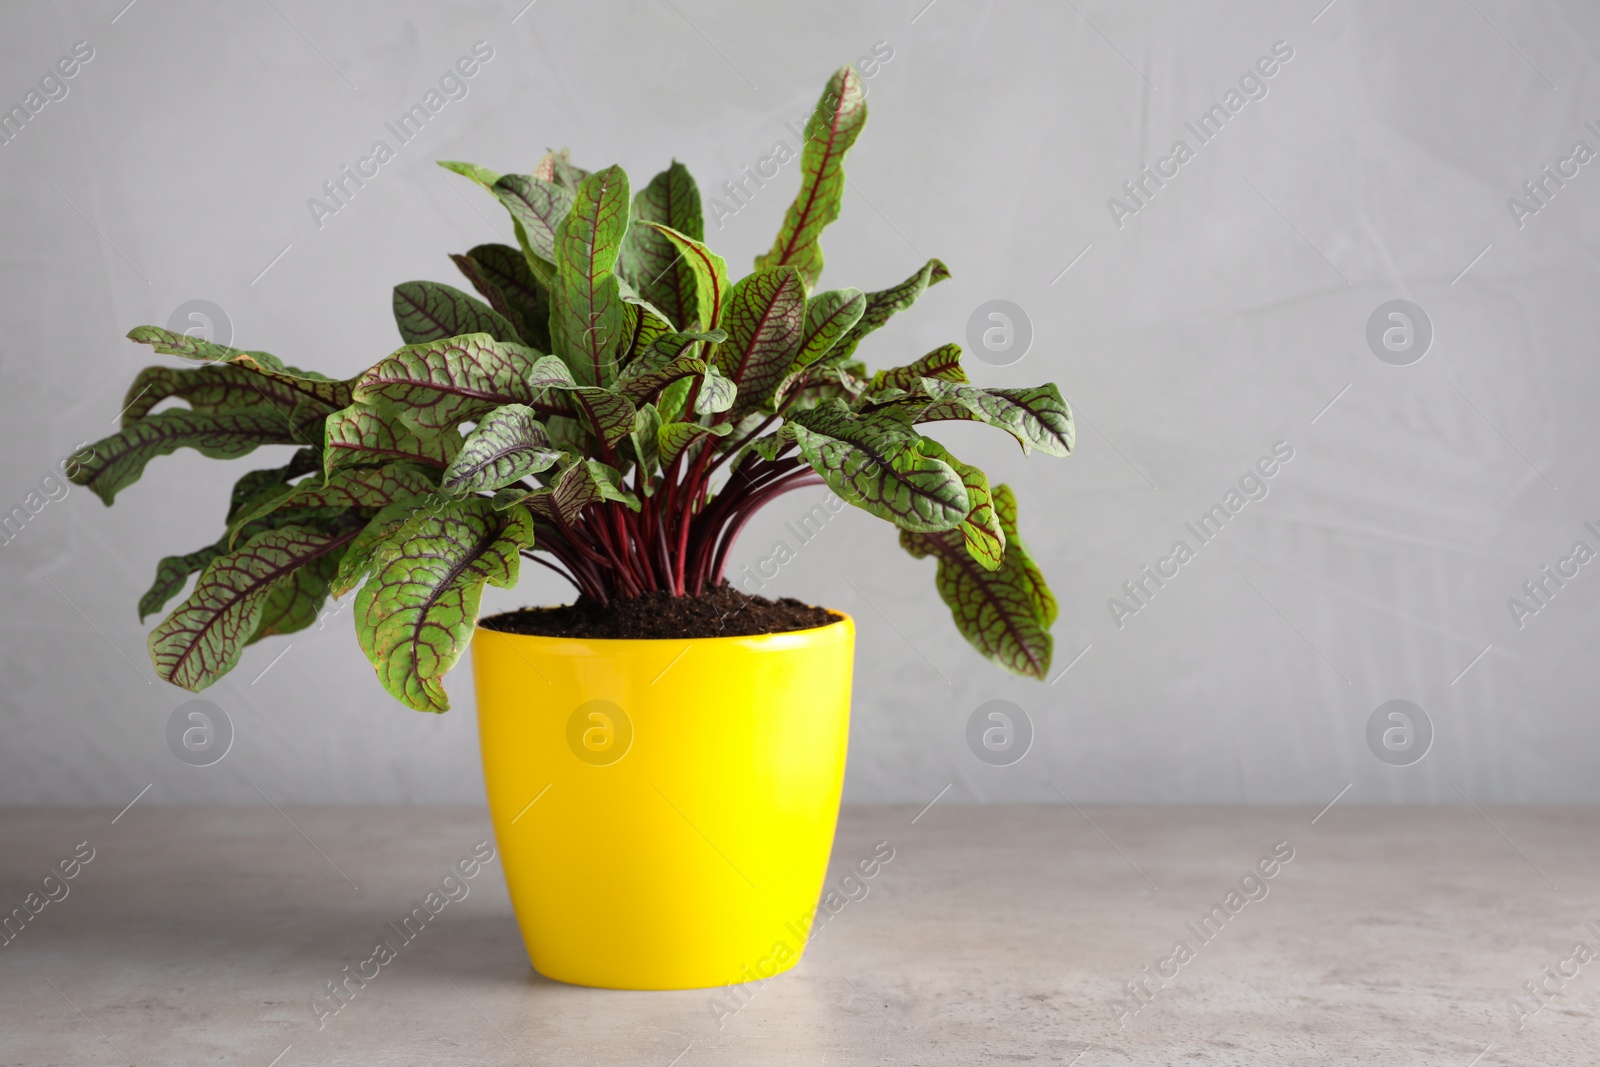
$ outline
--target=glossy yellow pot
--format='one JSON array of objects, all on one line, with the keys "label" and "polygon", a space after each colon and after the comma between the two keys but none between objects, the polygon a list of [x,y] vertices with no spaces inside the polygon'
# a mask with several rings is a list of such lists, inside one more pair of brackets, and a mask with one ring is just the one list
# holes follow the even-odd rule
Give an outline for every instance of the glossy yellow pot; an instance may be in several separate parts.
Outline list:
[{"label": "glossy yellow pot", "polygon": [[532,637],[478,628],[472,643],[479,729],[489,806],[510,895],[533,967],[550,978],[581,985],[628,989],[673,989],[718,986],[773,975],[797,963],[821,891],[835,830],[846,758],[854,644],[854,622],[847,617],[823,628],[764,636],[670,640],[600,640]]}]

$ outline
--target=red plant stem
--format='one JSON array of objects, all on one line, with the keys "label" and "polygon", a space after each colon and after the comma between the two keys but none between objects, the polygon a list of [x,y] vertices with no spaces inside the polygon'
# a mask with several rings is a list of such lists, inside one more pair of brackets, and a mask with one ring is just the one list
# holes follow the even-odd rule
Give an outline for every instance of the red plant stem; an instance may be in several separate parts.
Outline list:
[{"label": "red plant stem", "polygon": [[724,452],[711,465],[706,472],[708,477],[733,456],[739,449],[758,436],[780,416],[776,414],[769,416],[751,431],[734,444],[730,444]]},{"label": "red plant stem", "polygon": [[573,548],[593,563],[606,567],[611,567],[611,562],[594,551],[587,542],[589,540],[573,529],[564,520],[557,518],[556,523],[564,538]]},{"label": "red plant stem", "polygon": [[[696,377],[691,386],[684,403],[683,412],[690,415],[694,412],[701,386],[704,379],[700,377]],[[698,354],[703,358],[708,348],[707,344],[698,342],[700,349]]]},{"label": "red plant stem", "polygon": [[[545,545],[540,548],[540,552],[547,553],[566,565],[570,579],[580,594],[594,596],[598,589],[603,597],[603,585],[593,571],[581,565],[581,557],[575,560],[564,554],[570,549],[552,547]],[[532,558],[544,563],[542,557],[536,554]]]},{"label": "red plant stem", "polygon": [[655,526],[662,578],[670,592],[677,597],[683,595],[683,590],[677,578],[667,541],[664,525],[658,522]]},{"label": "red plant stem", "polygon": [[585,516],[585,529],[591,533],[594,540],[606,550],[608,561],[625,594],[629,596],[640,596],[643,591],[635,581],[619,547],[612,539],[606,523],[606,510],[612,505],[602,504],[598,506],[598,517],[588,522],[589,516]]},{"label": "red plant stem", "polygon": [[777,496],[804,485],[825,484],[810,468],[803,468],[765,481],[759,488],[737,501],[722,518],[723,527],[739,515],[753,514]]},{"label": "red plant stem", "polygon": [[780,475],[786,467],[776,469],[765,461],[759,461],[746,465],[749,460],[742,460],[716,497],[711,501],[698,518],[697,526],[715,522],[714,517],[734,506],[744,497],[757,490],[771,478]]},{"label": "red plant stem", "polygon": [[638,532],[634,525],[634,512],[630,512],[625,504],[617,504],[611,508],[611,523],[616,529],[616,544],[622,553],[622,565],[627,566],[627,572],[641,592],[649,592],[655,585],[650,580],[650,573],[638,567]]},{"label": "red plant stem", "polygon": [[593,549],[587,542],[596,542],[602,547],[607,547],[601,540],[589,533],[592,528],[586,517],[578,523],[582,531],[574,531],[559,517],[557,521],[575,549],[582,553],[581,557],[586,559],[598,585],[609,592],[604,592],[599,602],[605,605],[611,601],[611,593],[627,591],[615,589],[619,582],[607,580],[604,571],[610,571],[613,576],[618,568],[615,561],[605,557]]},{"label": "red plant stem", "polygon": [[748,503],[754,498],[771,499],[761,495],[769,488],[793,472],[800,462],[796,458],[773,462],[759,461],[746,470],[740,463],[745,478],[742,482],[735,476],[725,488],[698,517],[695,523],[696,542],[690,571],[693,576],[692,587],[696,594],[702,591],[713,573],[716,546],[723,528],[742,508],[761,505]]},{"label": "red plant stem", "polygon": [[612,508],[607,503],[601,503],[594,509],[596,517],[593,524],[602,536],[620,577],[624,578],[629,588],[643,593],[628,561],[624,537],[618,535],[618,526]]},{"label": "red plant stem", "polygon": [[[569,524],[557,516],[541,520],[539,551],[549,554],[560,566],[539,558],[537,562],[570,581],[581,595],[605,604],[618,597],[630,598],[661,590],[676,596],[697,595],[723,579],[729,554],[740,533],[756,512],[777,497],[792,490],[823,483],[788,444],[769,461],[745,447],[781,419],[808,384],[809,375],[789,389],[774,413],[762,419],[753,429],[718,449],[709,439],[681,453],[659,472],[651,494],[645,493],[649,479],[642,467],[636,465],[631,482],[642,507],[637,512],[614,500],[591,505],[576,522]],[[601,442],[600,457],[611,466],[620,466],[616,449]],[[710,420],[711,426],[728,423],[732,415],[720,412]],[[687,405],[691,411],[703,383],[696,381]],[[726,477],[713,492],[713,478],[726,469]]]},{"label": "red plant stem", "polygon": [[681,453],[673,459],[671,464],[662,470],[662,486],[657,492],[661,500],[660,513],[664,520],[673,514],[673,504],[675,500],[678,485],[677,470],[682,457]]},{"label": "red plant stem", "polygon": [[579,556],[575,560],[583,566],[573,572],[577,574],[581,574],[597,600],[603,606],[609,603],[612,598],[609,587],[602,574],[590,563]]},{"label": "red plant stem", "polygon": [[705,483],[704,470],[712,453],[710,447],[702,447],[686,480],[689,491],[684,506],[686,520],[705,504]]},{"label": "red plant stem", "polygon": [[630,511],[625,512],[625,521],[629,528],[629,545],[631,553],[636,560],[640,575],[644,578],[649,591],[658,591],[663,587],[651,557],[653,545],[646,537],[647,522],[641,500],[641,511],[637,513]]},{"label": "red plant stem", "polygon": [[735,471],[716,498],[719,511],[737,508],[742,500],[779,478],[786,477],[802,466],[797,459],[787,458],[774,461],[761,460],[746,468],[743,463]]},{"label": "red plant stem", "polygon": [[604,505],[611,512],[612,540],[613,548],[617,558],[620,571],[626,578],[635,595],[643,595],[647,590],[646,583],[636,569],[625,524],[620,515],[624,505],[616,504]]},{"label": "red plant stem", "polygon": [[661,560],[658,552],[659,542],[657,517],[652,515],[649,521],[643,521],[644,516],[641,511],[636,547],[642,565],[651,577],[652,588],[659,591],[671,592],[672,586],[670,568],[665,569],[660,566]]},{"label": "red plant stem", "polygon": [[535,563],[545,567],[558,575],[581,592],[583,588],[578,579],[565,569],[531,551],[525,551],[520,554]]},{"label": "red plant stem", "polygon": [[727,556],[746,523],[764,506],[783,494],[797,489],[824,484],[823,480],[809,470],[794,478],[781,480],[751,500],[748,505],[734,513],[722,529],[717,547],[713,555],[708,579],[714,584],[722,579],[725,569]]},{"label": "red plant stem", "polygon": [[549,553],[565,565],[571,573],[580,592],[594,597],[604,604],[609,600],[605,592],[605,583],[592,563],[581,553],[570,539],[562,535],[559,530],[548,527],[541,527],[539,550]]},{"label": "red plant stem", "polygon": [[[712,453],[709,447],[703,446],[692,467],[688,467],[684,481],[683,500],[678,507],[678,520],[681,524],[680,543],[680,556],[688,553],[691,530],[698,528],[697,514],[703,514],[706,508],[714,506],[714,502],[708,502],[705,487],[704,469]],[[687,573],[680,569],[680,574],[685,578],[686,587],[694,589],[697,594],[703,583],[703,574],[691,568]],[[680,561],[680,568],[684,566]]]},{"label": "red plant stem", "polygon": [[675,585],[679,591],[679,596],[687,593],[686,567],[692,523],[685,518],[680,517],[679,523],[677,553],[675,563],[676,568],[675,579]]},{"label": "red plant stem", "polygon": [[647,592],[654,591],[656,587],[653,571],[640,550],[641,538],[635,513],[623,505],[616,508],[614,512],[619,541],[625,559],[637,583]]},{"label": "red plant stem", "polygon": [[636,553],[640,557],[642,571],[647,576],[652,591],[664,589],[663,576],[658,570],[655,558],[655,541],[653,534],[657,517],[649,499],[640,495],[641,509],[638,513],[629,512],[627,518],[633,530]]}]

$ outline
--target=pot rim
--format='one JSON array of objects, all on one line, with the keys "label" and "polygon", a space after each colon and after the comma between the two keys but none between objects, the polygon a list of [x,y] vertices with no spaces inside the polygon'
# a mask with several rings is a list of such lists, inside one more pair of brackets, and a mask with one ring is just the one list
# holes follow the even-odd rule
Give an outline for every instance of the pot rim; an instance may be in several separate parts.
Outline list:
[{"label": "pot rim", "polygon": [[698,643],[718,643],[722,642],[787,643],[803,638],[809,639],[855,632],[855,621],[852,615],[837,609],[825,608],[838,617],[835,621],[819,627],[759,634],[734,635],[715,637],[608,638],[557,636],[519,633],[487,627],[484,623],[504,615],[516,614],[514,610],[479,619],[474,628],[474,637],[480,632],[491,632],[513,639],[575,645],[643,646],[680,645],[685,642]]}]

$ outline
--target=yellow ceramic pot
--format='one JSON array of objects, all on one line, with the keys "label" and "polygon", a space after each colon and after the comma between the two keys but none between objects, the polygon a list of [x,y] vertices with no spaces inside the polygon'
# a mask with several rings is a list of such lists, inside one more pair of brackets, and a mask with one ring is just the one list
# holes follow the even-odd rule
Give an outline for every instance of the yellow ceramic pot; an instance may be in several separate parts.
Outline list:
[{"label": "yellow ceramic pot", "polygon": [[595,640],[523,636],[479,628],[472,643],[480,737],[489,806],[510,895],[533,967],[550,978],[581,985],[628,989],[673,989],[719,986],[773,975],[797,963],[821,891],[835,831],[846,758],[854,644],[854,622],[846,617],[823,628],[764,636],[670,640]]}]

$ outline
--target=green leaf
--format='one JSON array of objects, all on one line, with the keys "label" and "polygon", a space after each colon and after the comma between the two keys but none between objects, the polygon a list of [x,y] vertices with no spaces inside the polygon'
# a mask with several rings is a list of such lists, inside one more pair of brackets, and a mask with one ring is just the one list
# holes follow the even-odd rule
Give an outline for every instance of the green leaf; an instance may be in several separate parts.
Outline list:
[{"label": "green leaf", "polygon": [[949,464],[931,455],[927,440],[894,419],[874,420],[855,416],[835,400],[811,409],[794,412],[790,419],[802,456],[843,499],[907,530],[930,531],[952,529],[965,520],[972,506],[961,477]]},{"label": "green leaf", "polygon": [[863,337],[884,325],[895,313],[912,305],[927,288],[950,277],[949,271],[939,259],[930,259],[918,272],[898,285],[889,289],[866,294],[866,306],[860,319],[845,334],[828,354],[829,362],[842,362],[851,356]]},{"label": "green leaf", "polygon": [[802,185],[794,203],[789,207],[772,249],[755,260],[757,270],[787,265],[797,266],[808,288],[814,287],[824,266],[819,240],[822,230],[839,215],[845,184],[843,159],[867,120],[867,107],[860,74],[850,65],[834,73],[806,125],[801,158]]},{"label": "green leaf", "polygon": [[364,373],[355,384],[356,401],[387,400],[405,413],[407,421],[419,427],[440,430],[474,419],[504,404],[523,403],[541,410],[564,411],[564,406],[552,404],[546,394],[549,388],[571,386],[572,378],[562,361],[515,344],[505,344],[481,333],[458,336],[402,347]]},{"label": "green leaf", "polygon": [[583,463],[597,487],[602,501],[612,501],[621,503],[638,513],[641,509],[640,501],[634,494],[623,488],[623,479],[621,473],[613,467],[596,460],[587,460]]},{"label": "green leaf", "polygon": [[1006,430],[1018,441],[1025,454],[1033,447],[1052,456],[1069,455],[1075,443],[1075,430],[1070,410],[1054,384],[1032,387],[987,390],[924,378],[921,387],[936,400],[916,413],[915,419],[918,423],[948,419],[967,419],[980,421]]},{"label": "green leaf", "polygon": [[768,401],[800,351],[804,332],[806,304],[805,287],[797,268],[786,266],[756,271],[736,284],[730,294],[722,324],[729,336],[712,350],[713,365],[738,387],[738,395],[745,406],[758,406]]},{"label": "green leaf", "polygon": [[[266,500],[275,498],[290,490],[286,483],[291,479],[321,469],[321,457],[314,449],[300,449],[286,466],[249,472],[237,480],[232,492],[227,520],[231,525],[236,516]],[[184,588],[190,575],[200,572],[212,560],[229,551],[230,534],[226,533],[216,543],[187,554],[164,557],[158,562],[156,576],[152,585],[138,602],[139,622],[159,611]],[[305,516],[284,514],[268,520],[257,520],[247,525],[243,532],[246,540],[265,530],[290,524],[289,519],[303,520]]]},{"label": "green leaf", "polygon": [[555,263],[556,231],[573,205],[574,193],[546,180],[524,175],[511,174],[500,177],[491,189],[521,228],[529,247],[546,262]]},{"label": "green leaf", "polygon": [[125,397],[121,426],[126,428],[143,419],[164,400],[176,398],[187,402],[192,410],[205,413],[269,406],[291,413],[298,406],[309,415],[313,407],[326,413],[335,410],[329,405],[309,398],[305,393],[285,383],[263,375],[248,367],[220,363],[191,369],[156,366],[145,368],[136,376]]},{"label": "green leaf", "polygon": [[848,288],[820,293],[807,300],[801,346],[790,369],[799,370],[822,358],[859,321],[867,306],[867,296],[858,289]]},{"label": "green leaf", "polygon": [[866,373],[865,367],[857,361],[840,364],[832,364],[825,361],[808,368],[804,375],[804,382],[800,392],[798,407],[814,406],[833,398],[851,406],[856,405],[869,384],[862,375]]},{"label": "green leaf", "polygon": [[237,550],[210,561],[189,597],[149,634],[149,652],[159,678],[193,691],[204,689],[232,669],[256,632],[266,600],[278,582],[290,576],[297,569],[343,548],[358,532],[359,528],[330,532],[295,525],[257,534]]},{"label": "green leaf", "polygon": [[385,689],[404,704],[418,710],[444,711],[450,706],[441,679],[465,651],[476,623],[484,584],[508,588],[517,581],[521,551],[534,545],[533,518],[522,508],[498,513],[484,497],[455,501],[436,512],[418,512],[393,535],[396,550],[375,569],[357,594],[355,614],[358,639]]},{"label": "green leaf", "polygon": [[549,295],[544,285],[537,280],[520,251],[505,245],[485,244],[474,247],[465,255],[451,255],[452,260],[494,310],[511,322],[524,342],[538,351],[548,352],[550,346],[549,325]]},{"label": "green leaf", "polygon": [[[586,454],[592,448],[592,441],[585,428],[584,422],[575,415],[573,417],[553,416],[544,419],[544,425],[553,447],[575,457]],[[544,484],[549,484],[552,476],[542,473],[537,479]]]},{"label": "green leaf", "polygon": [[316,622],[329,593],[329,584],[337,570],[346,549],[342,546],[297,569],[274,585],[265,598],[255,630],[247,644],[252,644],[266,637],[300,631]]},{"label": "green leaf", "polygon": [[660,426],[657,435],[658,447],[662,469],[668,469],[679,455],[696,442],[707,437],[726,437],[733,429],[725,423],[710,428],[692,423],[677,422]]},{"label": "green leaf", "polygon": [[638,512],[641,504],[634,495],[621,488],[622,478],[619,471],[596,460],[574,461],[564,469],[553,485],[528,492],[513,488],[501,490],[494,498],[493,507],[503,510],[521,505],[561,525],[572,525],[588,505],[610,500],[620,502]]},{"label": "green leaf", "polygon": [[993,496],[995,510],[1008,539],[1008,546],[1014,544],[1020,549],[1018,563],[1027,594],[1034,605],[1039,620],[1047,628],[1053,625],[1058,616],[1058,604],[1045,581],[1042,573],[1032,560],[1018,534],[1018,510],[1015,496],[1007,485],[996,486]]},{"label": "green leaf", "polygon": [[552,150],[548,151],[534,169],[534,176],[545,180],[554,182],[569,190],[576,191],[582,180],[588,176],[589,172],[573,166],[570,162],[568,149],[563,149],[558,153]]},{"label": "green leaf", "polygon": [[959,630],[980,653],[1014,673],[1042,680],[1048,675],[1053,646],[1050,630],[1058,610],[1040,571],[1017,534],[1015,498],[1006,484],[994,487],[994,506],[1006,540],[1005,558],[998,570],[988,570],[972,558],[961,530],[930,533],[900,532],[901,546],[916,558],[932,555],[938,560],[936,585]]},{"label": "green leaf", "polygon": [[393,537],[417,513],[426,509],[438,510],[449,504],[451,499],[440,493],[431,496],[398,501],[382,509],[368,521],[342,554],[336,574],[330,585],[330,591],[335,598],[340,598],[361,584],[386,550],[398,551]]},{"label": "green leaf", "polygon": [[571,209],[556,229],[554,255],[556,271],[552,292],[551,335],[554,352],[563,359],[580,385],[605,387],[613,380],[628,337],[623,297],[614,268],[628,223],[628,180],[621,168],[614,166],[583,179]]},{"label": "green leaf", "polygon": [[735,418],[717,423],[729,428],[730,432],[726,440],[717,443],[717,452],[724,452],[735,446],[740,446],[771,423],[771,415],[765,412],[747,410]]},{"label": "green leaf", "polygon": [[451,493],[463,493],[496,490],[526,476],[545,470],[554,465],[565,453],[552,447],[544,428],[537,420],[532,409],[524,405],[511,404],[500,407],[485,416],[466,439],[460,454],[445,473],[440,485]]},{"label": "green leaf", "polygon": [[648,351],[656,341],[673,333],[671,324],[662,311],[636,293],[625,279],[618,275],[618,288],[624,302],[624,340],[620,347],[619,362],[624,369],[632,359]]},{"label": "green leaf", "polygon": [[959,345],[950,343],[932,351],[911,364],[877,372],[873,375],[868,388],[870,394],[893,389],[908,391],[918,390],[924,377],[946,382],[965,383],[969,380],[960,363],[961,349]]},{"label": "green leaf", "polygon": [[211,545],[185,555],[164,557],[159,561],[155,579],[152,585],[141,598],[138,605],[140,624],[148,616],[158,611],[185,587],[189,576],[204,569],[211,561],[227,552],[226,537]]},{"label": "green leaf", "polygon": [[461,450],[462,438],[453,429],[437,430],[420,430],[408,425],[394,409],[383,403],[356,403],[330,416],[326,423],[324,447],[325,468],[329,473],[341,467],[382,463],[395,459],[408,459],[441,469],[447,468]]},{"label": "green leaf", "polygon": [[[753,439],[746,447],[762,458],[770,462],[785,448],[794,444],[796,439],[795,428],[786,422],[777,432]],[[730,468],[736,466],[736,462],[730,462]]]},{"label": "green leaf", "polygon": [[808,369],[823,358],[846,332],[858,321],[866,305],[866,296],[855,288],[824,292],[808,300],[806,305],[804,330],[798,352],[775,389],[769,403],[768,410],[776,409],[798,381],[809,376]]},{"label": "green leaf", "polygon": [[638,409],[632,430],[629,435],[634,457],[645,476],[643,480],[645,494],[649,495],[653,487],[653,475],[658,468],[659,461],[657,433],[663,423],[658,410],[653,404],[646,403]]},{"label": "green leaf", "polygon": [[154,326],[139,326],[130,331],[127,338],[151,346],[155,352],[212,363],[232,364],[255,372],[293,390],[297,394],[333,410],[350,404],[352,382],[331,379],[319,374],[287,366],[267,352],[238,350]]},{"label": "green leaf", "polygon": [[698,239],[661,224],[645,221],[643,225],[662,234],[679,250],[693,277],[696,305],[699,310],[698,321],[700,328],[707,330],[715,329],[720,325],[724,306],[731,288],[725,260],[711,251]]},{"label": "green leaf", "polygon": [[625,395],[602,388],[581,387],[570,391],[576,404],[582,411],[591,430],[608,448],[632,432],[636,411],[635,406]]},{"label": "green leaf", "polygon": [[702,379],[695,401],[695,414],[715,414],[732,409],[738,394],[738,387],[730,380],[722,375],[715,366],[708,366]]},{"label": "green leaf", "polygon": [[296,452],[285,466],[248,472],[236,481],[232,491],[226,521],[231,522],[242,511],[253,504],[263,492],[286,484],[294,478],[323,469],[322,457],[317,449],[303,448]]},{"label": "green leaf", "polygon": [[[652,360],[663,363],[679,357],[691,354],[693,350],[721,343],[727,339],[727,333],[719,328],[706,331],[669,333],[657,339],[643,358],[647,361]],[[641,369],[629,368],[629,374],[641,373]]]},{"label": "green leaf", "polygon": [[230,522],[230,531],[237,531],[255,520],[284,511],[306,511],[320,509],[379,509],[401,500],[427,495],[436,489],[435,477],[424,468],[408,461],[397,461],[378,467],[363,467],[337,470],[323,478],[313,478],[294,486],[282,495],[264,495],[265,499],[243,512]]},{"label": "green leaf", "polygon": [[475,164],[455,161],[438,161],[438,165],[445,169],[469,178],[485,188],[492,190],[501,177],[498,173]]},{"label": "green leaf", "polygon": [[512,322],[488,306],[453,286],[427,281],[413,281],[397,285],[393,292],[393,310],[399,331],[406,344],[418,344],[465,334],[485,333],[499,341],[517,343],[521,340]]},{"label": "green leaf", "polygon": [[688,403],[688,394],[694,383],[693,377],[683,377],[662,389],[655,402],[662,415],[663,421],[676,421],[681,417]]},{"label": "green leaf", "polygon": [[988,570],[997,570],[1003,561],[1006,545],[1005,534],[993,505],[990,485],[984,472],[975,466],[963,463],[936,442],[927,439],[924,445],[924,452],[949,464],[961,478],[969,496],[970,511],[958,528],[963,535],[966,549],[973,559]]},{"label": "green leaf", "polygon": [[619,381],[618,391],[636,402],[647,399],[678,380],[704,374],[707,368],[705,361],[697,356],[687,355],[677,357]]},{"label": "green leaf", "polygon": [[682,164],[674,160],[669,169],[658,174],[633,200],[633,224],[626,234],[619,258],[619,270],[649,302],[661,310],[678,331],[697,330],[700,319],[697,284],[693,272],[674,243],[661,232],[637,223],[659,223],[698,241],[704,241],[704,221],[700,195],[694,179]]},{"label": "green leaf", "polygon": [[210,458],[236,459],[263,445],[304,443],[315,438],[324,416],[320,405],[315,411],[300,414],[298,422],[290,423],[277,408],[263,406],[209,413],[178,409],[156,413],[92,445],[88,460],[76,464],[70,472],[71,482],[89,488],[109,506],[119,491],[137,480],[150,460],[190,447]]},{"label": "green leaf", "polygon": [[620,374],[617,384],[618,391],[637,403],[648,399],[667,386],[683,378],[705,373],[707,364],[696,352],[702,342],[715,343],[726,339],[726,334],[718,330],[707,333],[670,333],[658,339],[638,358],[628,364]]}]

